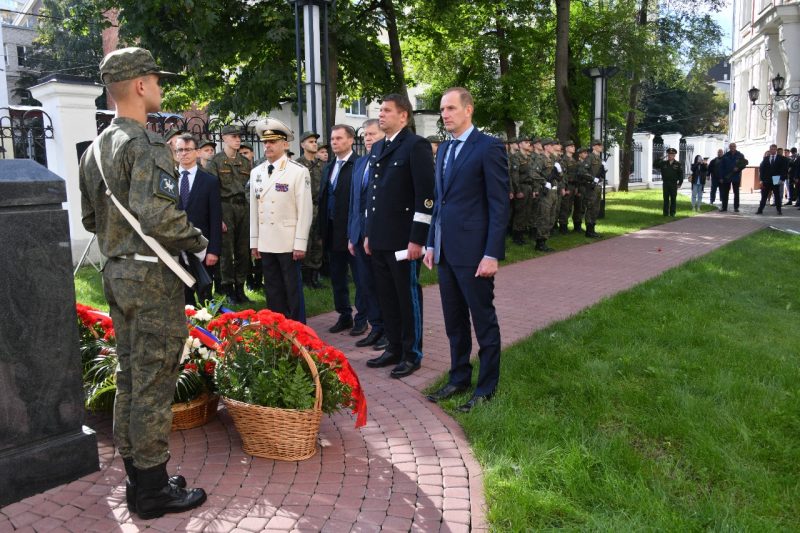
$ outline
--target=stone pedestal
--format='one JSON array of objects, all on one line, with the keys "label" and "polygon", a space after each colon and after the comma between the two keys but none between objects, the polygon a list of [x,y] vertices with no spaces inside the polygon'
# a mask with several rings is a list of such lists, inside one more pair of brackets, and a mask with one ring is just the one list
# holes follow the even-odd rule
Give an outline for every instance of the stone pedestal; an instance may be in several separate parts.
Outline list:
[{"label": "stone pedestal", "polygon": [[66,198],[65,181],[32,160],[0,160],[0,240],[4,245],[4,251],[0,256],[0,294],[5,295],[0,311],[0,453],[0,506],[79,478],[99,469],[96,439],[93,431],[83,426],[85,416],[70,243],[68,213],[61,207]]}]

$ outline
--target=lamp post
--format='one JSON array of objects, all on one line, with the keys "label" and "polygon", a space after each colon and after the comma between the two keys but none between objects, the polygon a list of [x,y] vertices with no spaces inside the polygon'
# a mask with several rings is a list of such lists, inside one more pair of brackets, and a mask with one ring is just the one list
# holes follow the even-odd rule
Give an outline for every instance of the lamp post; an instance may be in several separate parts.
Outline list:
[{"label": "lamp post", "polygon": [[748,95],[753,107],[759,109],[761,116],[766,120],[771,120],[775,102],[785,101],[787,109],[790,113],[800,113],[800,93],[788,93],[784,92],[785,82],[785,78],[778,73],[771,81],[772,88],[774,93],[766,104],[761,104],[757,103],[761,91],[755,86],[748,90]]},{"label": "lamp post", "polygon": [[[329,37],[329,6],[335,6],[335,0],[287,0],[294,7],[295,25],[295,47],[297,67],[298,131],[311,130],[321,134],[323,139],[327,139],[331,104],[327,96],[329,92],[328,59]],[[303,46],[301,46],[301,26],[300,7],[303,13],[302,20]],[[323,40],[320,44],[320,34]],[[305,81],[302,80],[305,72]]]},{"label": "lamp post", "polygon": [[[607,150],[608,142],[608,129],[607,125],[608,113],[608,103],[607,82],[608,78],[612,77],[617,73],[619,69],[613,65],[608,67],[591,67],[582,70],[583,74],[591,78],[594,85],[594,95],[592,109],[592,138],[601,140],[603,144],[603,161],[605,162],[608,158]],[[603,180],[603,186],[601,206],[598,217],[603,218],[605,214],[605,180]]]}]

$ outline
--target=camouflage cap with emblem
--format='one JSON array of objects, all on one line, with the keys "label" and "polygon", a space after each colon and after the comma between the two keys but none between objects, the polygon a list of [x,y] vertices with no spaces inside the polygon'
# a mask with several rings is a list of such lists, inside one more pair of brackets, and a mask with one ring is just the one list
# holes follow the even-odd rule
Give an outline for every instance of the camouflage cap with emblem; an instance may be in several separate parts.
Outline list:
[{"label": "camouflage cap with emblem", "polygon": [[253,151],[253,149],[251,145],[247,143],[241,143],[239,149],[247,149]]},{"label": "camouflage cap with emblem", "polygon": [[239,126],[230,124],[223,127],[221,131],[221,135],[240,135],[241,137],[242,132],[242,128]]},{"label": "camouflage cap with emblem", "polygon": [[202,141],[201,139],[197,147],[199,149],[201,149],[207,146],[211,146],[212,148],[216,149],[216,143],[212,141],[207,139],[203,139]]},{"label": "camouflage cap with emblem", "polygon": [[553,139],[549,138],[543,138],[540,140],[540,144],[544,147],[550,145],[555,144],[555,142]]},{"label": "camouflage cap with emblem", "polygon": [[590,150],[586,147],[581,147],[575,152],[579,155],[583,153],[588,153]]},{"label": "camouflage cap with emblem", "polygon": [[602,145],[603,145],[603,142],[599,139],[595,139],[593,140],[592,141],[591,146]]},{"label": "camouflage cap with emblem", "polygon": [[668,154],[677,154],[677,150],[674,148],[671,147],[666,150],[667,155]]},{"label": "camouflage cap with emblem", "polygon": [[442,141],[440,137],[436,135],[431,135],[426,137],[427,141],[433,144],[440,144]]},{"label": "camouflage cap with emblem", "polygon": [[570,140],[563,144],[563,145],[565,148],[571,146],[575,146],[575,143],[572,141]]},{"label": "camouflage cap with emblem", "polygon": [[309,130],[302,133],[301,137],[299,139],[300,144],[309,138],[313,137],[318,140],[321,136],[317,133]]},{"label": "camouflage cap with emblem", "polygon": [[106,85],[132,79],[151,74],[161,77],[173,77],[177,74],[162,70],[156,63],[150,51],[137,47],[128,47],[111,52],[104,57],[99,66],[101,82]]},{"label": "camouflage cap with emblem", "polygon": [[178,128],[173,128],[164,134],[164,137],[165,141],[169,142],[172,138],[178,135],[185,133],[184,129]]},{"label": "camouflage cap with emblem", "polygon": [[261,141],[274,141],[278,140],[291,141],[295,138],[290,127],[278,119],[267,117],[266,118],[259,120],[256,126],[256,131],[259,136]]}]

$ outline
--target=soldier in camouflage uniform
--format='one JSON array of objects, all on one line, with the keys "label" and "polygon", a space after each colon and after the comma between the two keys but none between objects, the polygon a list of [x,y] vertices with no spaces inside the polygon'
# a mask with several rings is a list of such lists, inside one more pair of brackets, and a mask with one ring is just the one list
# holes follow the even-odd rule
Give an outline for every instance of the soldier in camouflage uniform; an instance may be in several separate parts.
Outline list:
[{"label": "soldier in camouflage uniform", "polygon": [[584,208],[586,228],[585,236],[592,238],[598,238],[601,236],[595,232],[595,225],[600,208],[602,191],[604,176],[604,170],[602,156],[603,145],[601,141],[595,139],[592,143],[592,152],[581,164],[578,171],[582,197],[584,202]]},{"label": "soldier in camouflage uniform", "polygon": [[222,253],[220,261],[221,291],[234,303],[245,303],[250,302],[244,292],[244,286],[251,268],[249,242],[249,206],[246,194],[246,188],[252,168],[250,161],[237,152],[242,142],[240,128],[231,124],[222,128],[223,151],[219,152],[209,161],[207,171],[219,178],[222,201],[223,224]]},{"label": "soldier in camouflage uniform", "polygon": [[[118,363],[114,412],[114,439],[127,471],[126,495],[129,509],[147,520],[167,513],[187,511],[202,504],[207,497],[203,489],[186,489],[183,477],[169,478],[167,473],[168,447],[172,418],[171,405],[175,389],[178,365],[187,333],[184,312],[184,291],[181,281],[141,238],[106,194],[107,187],[127,210],[140,221],[142,231],[157,241],[171,254],[203,252],[208,243],[200,231],[189,224],[185,212],[178,209],[179,188],[172,155],[161,136],[146,130],[147,113],[160,111],[161,97],[158,77],[170,74],[160,71],[149,51],[139,48],[125,48],[108,54],[100,64],[101,79],[117,104],[117,116],[83,155],[80,164],[80,183],[83,226],[96,235],[101,252],[108,260],[103,270],[103,285],[116,333]],[[99,161],[95,155],[95,146],[99,151]]]},{"label": "soldier in camouflage uniform", "polygon": [[308,169],[311,180],[311,191],[313,206],[313,213],[312,226],[309,235],[308,249],[302,264],[303,281],[315,289],[321,288],[320,277],[320,270],[323,264],[323,254],[322,239],[318,235],[317,226],[318,222],[317,218],[320,186],[322,173],[325,163],[318,157],[318,140],[320,135],[311,131],[306,131],[301,135],[300,144],[304,154],[295,160]]},{"label": "soldier in camouflage uniform", "polygon": [[547,252],[554,250],[547,245],[557,212],[556,208],[559,194],[558,187],[560,179],[559,174],[555,166],[556,161],[555,150],[555,141],[551,139],[543,139],[541,143],[545,151],[532,166],[531,170],[537,184],[538,200],[534,226],[536,233],[536,250]]},{"label": "soldier in camouflage uniform", "polygon": [[559,218],[560,234],[568,234],[568,219],[572,213],[573,227],[573,231],[580,231],[581,225],[581,218],[580,201],[577,172],[578,168],[578,162],[575,158],[575,143],[569,140],[565,145],[565,153],[561,161],[565,174],[564,186],[565,194],[561,201],[560,214]]},{"label": "soldier in camouflage uniform", "polygon": [[513,215],[512,222],[512,237],[514,244],[525,245],[525,235],[529,233],[533,226],[533,179],[529,171],[529,162],[532,150],[532,146],[528,137],[521,137],[518,142],[520,149],[509,157],[510,193],[512,200]]}]

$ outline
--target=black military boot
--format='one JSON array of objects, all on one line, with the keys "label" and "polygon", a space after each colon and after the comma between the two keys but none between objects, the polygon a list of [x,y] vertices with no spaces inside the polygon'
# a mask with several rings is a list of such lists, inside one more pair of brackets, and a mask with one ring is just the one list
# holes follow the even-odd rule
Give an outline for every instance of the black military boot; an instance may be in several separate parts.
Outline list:
[{"label": "black military boot", "polygon": [[240,303],[238,300],[234,286],[230,284],[222,284],[220,288],[220,293],[225,295],[230,305],[236,305]]},{"label": "black military boot", "polygon": [[573,233],[574,232],[579,233],[583,231],[582,228],[581,223],[574,223]]},{"label": "black military boot", "polygon": [[141,519],[151,519],[160,517],[165,514],[183,512],[197,507],[205,502],[207,496],[204,490],[199,488],[189,489],[178,487],[169,482],[165,462],[158,466],[146,469],[137,469],[136,511]]},{"label": "black military boot", "polygon": [[587,224],[587,229],[585,233],[585,236],[591,238],[600,238],[601,236],[594,231],[595,224]]},{"label": "black military boot", "polygon": [[[137,470],[133,463],[133,458],[123,458],[124,466],[127,474],[126,487],[126,498],[128,510],[132,513],[136,512],[137,477]],[[179,488],[186,488],[186,479],[181,475],[170,476],[168,482],[172,485]]]},{"label": "black military boot", "polygon": [[514,231],[512,234],[512,242],[517,245],[523,245],[525,244],[525,240],[523,234],[523,232],[519,231]]},{"label": "black military boot", "polygon": [[234,287],[235,296],[239,303],[250,303],[251,301],[246,295],[244,291],[244,285],[240,284],[236,284]]},{"label": "black military boot", "polygon": [[550,252],[555,251],[547,245],[547,239],[541,239],[541,238],[536,240],[535,250],[545,252]]},{"label": "black military boot", "polygon": [[311,271],[310,286],[315,289],[319,289],[323,287],[321,281],[321,277],[320,272],[317,268]]}]

